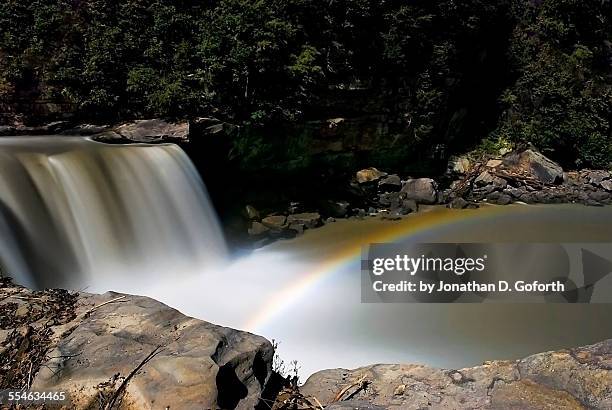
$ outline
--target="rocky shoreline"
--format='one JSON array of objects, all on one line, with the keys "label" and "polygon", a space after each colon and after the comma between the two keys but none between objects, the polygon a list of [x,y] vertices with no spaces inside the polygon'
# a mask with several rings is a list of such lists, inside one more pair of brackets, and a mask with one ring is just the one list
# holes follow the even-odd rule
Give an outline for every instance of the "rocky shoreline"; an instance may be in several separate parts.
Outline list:
[{"label": "rocky shoreline", "polygon": [[403,178],[396,174],[390,174],[373,167],[360,170],[346,184],[345,191],[351,192],[350,199],[322,200],[319,208],[294,212],[302,208],[299,202],[291,203],[288,209],[270,213],[262,217],[253,205],[246,205],[244,215],[250,221],[249,234],[259,240],[258,244],[266,243],[272,239],[292,237],[310,229],[332,222],[339,218],[362,219],[366,217],[376,217],[388,220],[398,220],[411,213],[418,212],[422,206],[439,205],[454,209],[477,208],[482,204],[506,205],[514,203],[533,204],[582,204],[588,206],[602,206],[612,204],[612,172],[605,170],[585,170],[565,172],[562,167],[532,148],[508,152],[501,155],[471,160],[466,157],[452,158],[449,162],[447,173],[436,181],[432,178]]},{"label": "rocky shoreline", "polygon": [[190,318],[171,308],[149,298],[110,292],[100,295],[60,290],[34,291],[15,285],[6,277],[0,281],[0,389],[65,391],[68,399],[62,403],[62,408],[147,409],[336,409],[448,409],[471,408],[494,409],[612,409],[612,339],[584,347],[538,354],[516,361],[494,361],[466,369],[438,369],[420,365],[399,364],[389,365],[378,364],[353,370],[340,369],[326,370],[314,374],[301,386],[293,379],[279,375],[275,370],[273,344],[259,336]]}]

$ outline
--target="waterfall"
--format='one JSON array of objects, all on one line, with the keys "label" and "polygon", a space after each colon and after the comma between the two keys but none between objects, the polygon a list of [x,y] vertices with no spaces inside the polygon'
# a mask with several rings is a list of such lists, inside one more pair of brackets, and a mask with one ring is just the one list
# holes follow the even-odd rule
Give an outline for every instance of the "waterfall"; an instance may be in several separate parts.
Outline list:
[{"label": "waterfall", "polygon": [[198,272],[224,262],[227,252],[220,226],[204,185],[187,155],[177,145],[110,145],[98,143],[84,137],[0,137],[0,266],[19,283],[35,287],[60,286],[72,288],[87,287],[103,279],[153,280],[161,275],[168,277]]}]

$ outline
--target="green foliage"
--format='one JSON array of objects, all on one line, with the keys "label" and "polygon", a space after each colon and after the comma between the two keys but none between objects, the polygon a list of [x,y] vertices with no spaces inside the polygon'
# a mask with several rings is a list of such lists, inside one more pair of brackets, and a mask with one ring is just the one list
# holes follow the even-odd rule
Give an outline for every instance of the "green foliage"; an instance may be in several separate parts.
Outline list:
[{"label": "green foliage", "polygon": [[[401,156],[424,146],[444,145],[455,151],[473,147],[490,134],[490,141],[530,142],[554,157],[572,165],[607,166],[611,161],[611,120],[612,2],[597,0],[419,0],[403,1],[337,0],[326,2],[307,0],[4,0],[0,12],[0,99],[52,99],[74,104],[80,114],[90,117],[159,116],[214,116],[240,124],[262,127],[274,123],[350,115],[385,115],[409,141],[409,148],[389,148],[386,158],[401,161]],[[287,146],[268,135],[265,141],[252,141],[250,137],[234,151],[263,161],[270,158],[269,145]],[[350,104],[350,97],[361,90],[368,93],[360,103]],[[295,149],[297,163],[307,163]],[[248,154],[250,143],[258,154]]]},{"label": "green foliage", "polygon": [[517,142],[530,142],[550,155],[572,166],[609,167],[612,160],[611,150],[612,130],[610,126],[612,115],[612,88],[610,80],[610,42],[612,35],[612,8],[609,2],[566,0],[546,0],[539,6],[524,6],[515,8],[518,21],[511,41],[510,56],[518,80],[503,93],[501,100],[507,111],[495,133]]}]

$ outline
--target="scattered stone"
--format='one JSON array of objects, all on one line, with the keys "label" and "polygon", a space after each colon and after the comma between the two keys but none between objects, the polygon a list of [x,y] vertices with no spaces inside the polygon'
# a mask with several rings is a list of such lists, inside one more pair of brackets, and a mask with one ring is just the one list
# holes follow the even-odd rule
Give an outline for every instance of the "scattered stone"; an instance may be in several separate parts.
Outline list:
[{"label": "scattered stone", "polygon": [[356,174],[356,179],[359,184],[363,184],[368,182],[377,181],[383,177],[387,176],[387,173],[380,171],[374,167],[370,167],[359,171]]},{"label": "scattered stone", "polygon": [[[271,229],[276,230],[282,230],[286,225],[287,221],[287,217],[283,215],[271,215],[266,217],[262,220],[262,224]],[[291,222],[295,222],[297,221],[293,221]]]},{"label": "scattered stone", "polygon": [[325,220],[325,224],[327,224],[336,222],[336,219],[333,217],[329,217]]},{"label": "scattered stone", "polygon": [[294,214],[287,217],[287,223],[291,225],[292,224],[302,224],[306,228],[311,229],[316,227],[320,225],[321,221],[321,217],[319,213],[302,213],[298,214]]},{"label": "scattered stone", "polygon": [[379,190],[383,192],[397,192],[401,190],[402,186],[401,180],[398,175],[390,175],[386,177],[379,180]]},{"label": "scattered stone", "polygon": [[411,179],[407,181],[401,191],[404,195],[404,198],[414,200],[418,203],[427,204],[435,204],[437,199],[437,189],[436,184],[431,178],[421,178],[417,179]]}]

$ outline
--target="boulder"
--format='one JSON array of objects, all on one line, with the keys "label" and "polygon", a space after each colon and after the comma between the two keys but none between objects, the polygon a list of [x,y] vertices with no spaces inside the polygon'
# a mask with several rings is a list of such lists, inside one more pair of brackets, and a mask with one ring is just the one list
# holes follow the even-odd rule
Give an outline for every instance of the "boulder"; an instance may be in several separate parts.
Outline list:
[{"label": "boulder", "polygon": [[244,212],[246,216],[249,220],[256,220],[260,218],[260,214],[256,208],[250,205],[246,205],[244,211]]},{"label": "boulder", "polygon": [[545,184],[559,184],[563,182],[564,173],[562,167],[546,157],[542,153],[529,149],[521,152],[513,152],[505,156],[503,160],[503,165],[504,169],[512,173],[521,175],[527,175],[532,177]]},{"label": "boulder", "polygon": [[[0,307],[4,314],[0,332],[3,341],[0,355],[22,355],[23,359],[12,361],[0,374],[0,379],[16,387],[30,379],[32,391],[65,391],[70,401],[68,408],[111,408],[111,401],[115,400],[113,408],[136,409],[209,409],[213,408],[236,409],[253,409],[259,402],[264,388],[272,373],[273,345],[264,338],[191,318],[150,298],[109,292],[102,295],[50,290],[35,292],[4,284],[0,288]],[[25,305],[32,314],[24,318],[17,317],[16,311]]]},{"label": "boulder", "polygon": [[301,213],[299,214],[295,214],[287,216],[287,223],[291,225],[292,224],[299,224],[303,225],[307,229],[315,228],[321,224],[321,217],[319,213]]},{"label": "boulder", "polygon": [[420,178],[418,179],[411,179],[406,182],[401,191],[405,199],[410,199],[422,204],[435,204],[437,201],[437,188],[436,184],[432,179],[426,178]]},{"label": "boulder", "polygon": [[418,205],[416,201],[412,199],[406,199],[401,201],[401,204],[399,208],[399,213],[403,215],[406,215],[418,211]]},{"label": "boulder", "polygon": [[287,221],[287,217],[283,215],[271,215],[262,219],[262,224],[267,227],[274,230],[280,230],[286,227]]},{"label": "boulder", "polygon": [[356,173],[356,179],[359,184],[362,184],[370,182],[377,181],[383,177],[387,176],[387,173],[380,171],[373,167],[362,169]]},{"label": "boulder", "polygon": [[498,189],[503,189],[507,186],[507,182],[505,179],[495,176],[491,174],[487,171],[484,171],[475,179],[474,184],[479,187],[492,186]]},{"label": "boulder", "polygon": [[249,235],[254,236],[260,236],[269,232],[270,230],[271,229],[261,223],[256,221],[251,224],[251,226],[248,231]]},{"label": "boulder", "polygon": [[189,141],[189,122],[185,121],[174,123],[159,119],[151,119],[149,120],[139,120],[117,126],[110,131],[104,132],[93,137],[93,139],[100,142],[113,143],[131,142],[142,143],[183,143]]},{"label": "boulder", "polygon": [[337,218],[343,218],[347,216],[349,210],[350,204],[346,201],[342,201],[329,200],[321,202],[320,206],[323,213],[331,216]]},{"label": "boulder", "polygon": [[447,206],[448,208],[453,209],[466,209],[471,204],[463,198],[461,197],[457,197],[452,200]]},{"label": "boulder", "polygon": [[324,406],[335,405],[339,409],[345,409],[343,399],[349,399],[366,409],[377,408],[414,410],[427,408],[432,410],[463,409],[519,409],[526,410],[555,409],[612,409],[612,365],[612,339],[597,344],[580,348],[537,354],[518,361],[492,361],[480,366],[456,370],[438,369],[420,365],[398,364],[368,366],[353,370],[340,369],[328,370],[316,373],[309,378],[300,390],[305,397],[316,397]]},{"label": "boulder", "polygon": [[401,180],[398,175],[390,175],[379,180],[378,187],[381,192],[396,192],[401,190],[402,186]]}]

